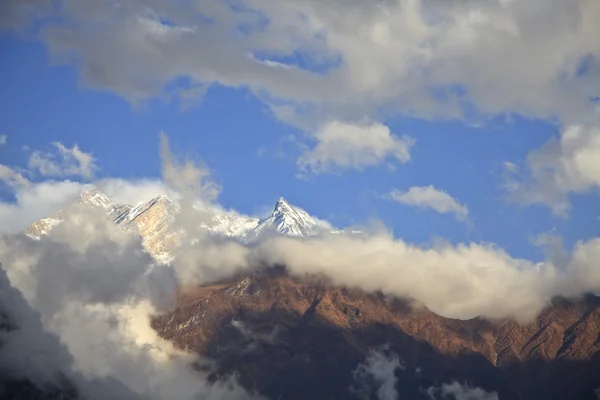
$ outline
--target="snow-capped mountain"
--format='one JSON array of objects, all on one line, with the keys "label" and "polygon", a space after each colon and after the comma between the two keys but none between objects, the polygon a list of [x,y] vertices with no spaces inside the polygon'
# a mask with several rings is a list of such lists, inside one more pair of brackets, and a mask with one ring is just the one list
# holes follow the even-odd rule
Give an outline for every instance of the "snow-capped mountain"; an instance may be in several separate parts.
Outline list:
[{"label": "snow-capped mountain", "polygon": [[[186,235],[181,228],[177,228],[176,217],[180,207],[166,195],[160,195],[150,200],[134,205],[116,203],[96,188],[92,187],[83,191],[75,202],[103,209],[108,220],[113,222],[126,232],[136,232],[142,237],[144,246],[157,260],[164,261],[169,260],[174,249],[178,247]],[[211,234],[231,238],[242,243],[252,243],[266,236],[279,234],[297,237],[317,235],[321,229],[311,216],[303,210],[290,204],[281,197],[277,202],[271,215],[261,220],[232,212],[213,209],[198,209],[198,213],[204,213],[205,216],[199,224],[199,228],[204,228]],[[59,210],[47,218],[40,219],[29,226],[25,233],[30,237],[37,240],[63,221],[65,211]]]},{"label": "snow-capped mountain", "polygon": [[277,202],[272,213],[269,217],[264,219],[259,222],[255,229],[249,232],[246,237],[246,241],[250,242],[254,241],[267,234],[280,234],[297,237],[312,236],[318,234],[320,230],[319,226],[311,216],[302,209],[292,206],[282,197]]},{"label": "snow-capped mountain", "polygon": [[[75,201],[75,203],[98,207],[107,210],[107,216],[109,215],[115,205],[111,199],[95,187],[86,187],[80,194]],[[63,221],[63,210],[58,210],[47,218],[43,218],[35,222],[28,227],[25,232],[26,235],[34,239],[38,239],[42,236],[48,234],[51,229],[52,229]]]}]

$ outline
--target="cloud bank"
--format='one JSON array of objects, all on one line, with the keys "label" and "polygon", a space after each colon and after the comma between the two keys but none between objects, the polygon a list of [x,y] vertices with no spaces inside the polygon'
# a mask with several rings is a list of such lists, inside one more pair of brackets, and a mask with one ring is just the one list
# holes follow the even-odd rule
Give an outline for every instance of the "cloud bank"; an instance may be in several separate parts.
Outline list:
[{"label": "cloud bank", "polygon": [[[334,0],[326,3],[309,0],[285,0],[274,3],[264,0],[244,0],[239,8],[218,0],[209,0],[198,3],[170,3],[136,0],[119,7],[93,1],[63,2],[52,11],[37,3],[9,0],[3,6],[16,21],[37,21],[43,11],[55,18],[44,20],[39,37],[47,45],[57,61],[76,65],[84,82],[96,88],[114,91],[135,102],[156,96],[172,97],[167,84],[179,77],[186,77],[189,84],[183,91],[214,84],[232,87],[247,87],[267,102],[293,108],[292,114],[306,114],[312,105],[318,105],[340,119],[360,118],[380,108],[425,117],[463,117],[472,104],[480,114],[496,115],[514,111],[530,117],[557,117],[574,121],[595,109],[592,98],[598,94],[600,48],[598,44],[600,7],[596,0],[552,1],[507,1],[467,2],[427,0],[378,1],[368,2]],[[305,62],[295,62],[298,54]]]},{"label": "cloud bank", "polygon": [[[0,258],[12,285],[22,293],[26,302],[13,300],[20,295],[13,289],[2,287],[3,306],[7,304],[16,329],[8,332],[9,341],[3,340],[0,349],[0,369],[10,371],[12,376],[28,378],[37,385],[60,384],[58,378],[63,375],[85,399],[129,399],[133,398],[156,399],[245,399],[257,397],[240,388],[232,378],[209,384],[205,372],[198,372],[193,364],[207,362],[174,349],[171,344],[162,340],[150,326],[150,317],[172,300],[177,283],[165,267],[156,265],[135,235],[123,233],[97,210],[82,205],[65,212],[65,221],[49,234],[38,241],[32,241],[22,235],[0,238]],[[40,315],[27,321],[36,312]],[[39,371],[31,367],[39,365]],[[5,278],[2,285],[8,286]]]}]

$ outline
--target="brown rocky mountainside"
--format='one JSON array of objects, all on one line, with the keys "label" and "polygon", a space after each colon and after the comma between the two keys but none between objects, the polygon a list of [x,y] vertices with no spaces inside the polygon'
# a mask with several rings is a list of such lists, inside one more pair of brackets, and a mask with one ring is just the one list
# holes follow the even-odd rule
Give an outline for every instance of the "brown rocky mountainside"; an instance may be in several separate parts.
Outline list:
[{"label": "brown rocky mountainside", "polygon": [[370,294],[359,290],[327,286],[322,281],[291,278],[282,267],[257,271],[228,282],[180,290],[180,306],[170,313],[155,317],[151,323],[161,336],[184,348],[215,359],[219,366],[218,374],[237,373],[242,384],[275,399],[331,399],[362,398],[350,389],[354,383],[353,372],[372,348],[384,345],[399,356],[403,367],[396,369],[398,399],[430,399],[427,388],[455,381],[498,393],[499,399],[596,399],[595,391],[600,385],[600,298],[592,295],[580,300],[556,299],[535,321],[523,326],[511,321],[457,320],[441,317],[423,308],[413,308],[407,301],[386,297],[379,293]]}]

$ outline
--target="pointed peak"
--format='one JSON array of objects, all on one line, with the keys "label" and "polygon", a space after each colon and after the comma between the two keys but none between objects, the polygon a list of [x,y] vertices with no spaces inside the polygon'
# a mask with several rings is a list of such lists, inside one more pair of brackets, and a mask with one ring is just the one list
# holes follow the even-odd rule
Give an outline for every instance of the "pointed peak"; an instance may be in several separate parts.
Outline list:
[{"label": "pointed peak", "polygon": [[292,208],[292,206],[282,197],[280,197],[276,203],[274,208],[274,212],[287,208]]},{"label": "pointed peak", "polygon": [[99,207],[107,208],[113,205],[112,201],[107,195],[102,192],[96,187],[92,185],[85,185],[82,189],[77,200],[77,202]]}]

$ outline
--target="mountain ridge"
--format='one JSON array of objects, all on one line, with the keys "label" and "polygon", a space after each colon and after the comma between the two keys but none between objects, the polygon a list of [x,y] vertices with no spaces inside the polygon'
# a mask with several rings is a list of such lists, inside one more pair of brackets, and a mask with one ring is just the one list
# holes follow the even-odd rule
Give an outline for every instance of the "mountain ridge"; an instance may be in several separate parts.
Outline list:
[{"label": "mountain ridge", "polygon": [[292,399],[318,398],[376,399],[377,393],[366,396],[350,393],[347,388],[355,383],[353,372],[372,350],[382,347],[398,356],[402,366],[395,371],[398,399],[442,399],[429,393],[426,389],[456,381],[499,393],[497,399],[595,399],[594,390],[600,387],[600,310],[600,297],[592,295],[576,300],[556,298],[534,321],[521,325],[512,320],[492,321],[481,318],[462,320],[441,317],[423,307],[416,308],[407,300],[347,287],[337,287],[317,280],[290,276],[284,266],[265,268],[209,285],[181,288],[178,306],[173,310],[153,318],[152,325],[159,335],[181,348],[216,360],[220,369],[217,377],[235,373],[246,387],[257,389],[271,398]]},{"label": "mountain ridge", "polygon": [[[165,193],[160,194],[147,201],[143,201],[133,205],[116,203],[94,186],[87,186],[73,202],[103,209],[107,218],[126,232],[138,232],[142,238],[146,248],[158,261],[169,262],[172,252],[180,243],[183,238],[183,233],[175,229],[175,218],[179,210],[178,205]],[[252,243],[271,235],[281,235],[297,237],[313,236],[319,234],[321,230],[315,220],[305,211],[288,203],[282,196],[277,202],[270,216],[261,219],[213,209],[197,209],[198,212],[207,212],[209,216],[208,222],[200,222],[198,227],[206,229],[210,234],[221,236],[244,243]],[[64,219],[64,210],[59,210],[51,215],[34,222],[26,229],[25,234],[35,240],[39,240],[41,236],[46,235]]]}]

